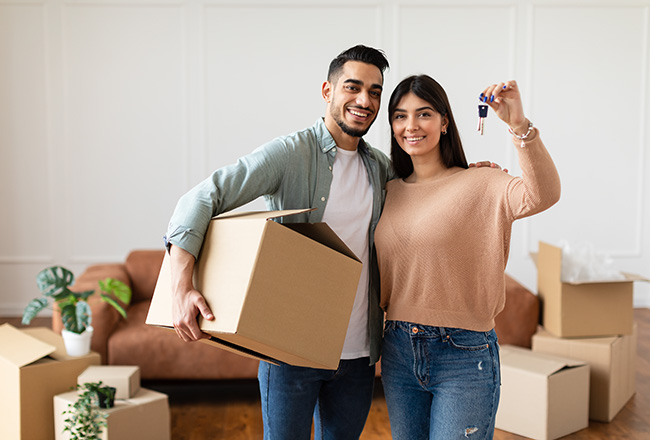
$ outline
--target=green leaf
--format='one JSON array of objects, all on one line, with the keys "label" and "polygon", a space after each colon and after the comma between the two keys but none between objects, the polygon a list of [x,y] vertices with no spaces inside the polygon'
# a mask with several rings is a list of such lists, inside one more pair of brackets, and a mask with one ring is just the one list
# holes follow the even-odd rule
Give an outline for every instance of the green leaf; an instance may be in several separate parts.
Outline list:
[{"label": "green leaf", "polygon": [[54,266],[43,270],[38,274],[36,279],[39,290],[47,297],[52,297],[57,300],[70,294],[68,287],[74,282],[74,275],[68,270],[59,266]]},{"label": "green leaf", "polygon": [[79,330],[79,328],[76,317],[76,305],[71,302],[68,302],[60,304],[61,310],[61,317],[63,325],[65,329],[71,332],[80,333],[84,330]]},{"label": "green leaf", "polygon": [[123,307],[112,298],[102,293],[103,294],[100,294],[101,299],[109,304],[115,308],[121,315],[125,320],[127,317],[126,311],[123,308]]},{"label": "green leaf", "polygon": [[87,327],[91,325],[91,315],[92,313],[90,307],[87,302],[81,301],[76,304],[76,317],[78,325],[81,330],[80,333],[84,331]]},{"label": "green leaf", "polygon": [[76,304],[79,300],[72,294],[68,296],[63,298],[57,302],[57,303],[61,309],[69,305],[76,306]]},{"label": "green leaf", "polygon": [[96,292],[93,290],[87,290],[89,291],[79,292],[71,292],[72,294],[80,300],[83,301],[87,301],[88,297],[89,297]]},{"label": "green leaf", "polygon": [[63,325],[66,330],[79,334],[83,332],[91,323],[91,310],[89,305],[84,301],[78,301],[68,300],[61,304],[61,316]]},{"label": "green leaf", "polygon": [[112,278],[108,278],[99,281],[100,289],[105,293],[109,295],[114,295],[118,299],[125,304],[129,304],[131,300],[132,294],[131,288],[126,284],[119,280]]},{"label": "green leaf", "polygon": [[22,320],[22,324],[29,325],[35,316],[43,309],[47,306],[49,302],[47,298],[38,298],[32,300],[26,307],[23,314]]}]

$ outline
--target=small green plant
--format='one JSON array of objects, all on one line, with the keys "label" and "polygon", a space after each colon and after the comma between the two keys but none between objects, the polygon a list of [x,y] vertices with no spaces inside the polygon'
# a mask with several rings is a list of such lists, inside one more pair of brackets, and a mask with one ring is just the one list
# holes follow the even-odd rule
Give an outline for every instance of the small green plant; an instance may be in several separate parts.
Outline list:
[{"label": "small green plant", "polygon": [[[45,269],[38,274],[36,278],[38,287],[42,294],[42,297],[34,299],[25,308],[22,320],[23,324],[28,325],[37,314],[49,305],[50,301],[57,303],[61,311],[62,324],[66,330],[79,334],[86,330],[91,324],[91,310],[87,302],[88,298],[97,291],[91,290],[83,292],[73,292],[69,288],[74,282],[74,276],[71,271],[59,266],[54,266]],[[99,292],[101,299],[111,305],[126,319],[126,312],[117,300],[126,305],[130,304],[132,292],[129,286],[118,280],[111,278],[99,281]]]},{"label": "small green plant", "polygon": [[97,382],[85,383],[76,387],[79,392],[77,400],[73,403],[69,404],[67,409],[62,413],[65,416],[63,432],[70,432],[70,440],[99,440],[103,430],[107,425],[106,419],[109,415],[100,409],[101,396],[106,392],[106,389],[111,389],[114,396],[115,388],[106,386],[101,382]]},{"label": "small green plant", "polygon": [[84,383],[85,390],[86,389],[92,393],[94,393],[97,399],[97,403],[100,408],[112,408],[114,405],[115,396],[116,392],[116,388],[107,385],[103,385],[101,381],[96,383]]}]

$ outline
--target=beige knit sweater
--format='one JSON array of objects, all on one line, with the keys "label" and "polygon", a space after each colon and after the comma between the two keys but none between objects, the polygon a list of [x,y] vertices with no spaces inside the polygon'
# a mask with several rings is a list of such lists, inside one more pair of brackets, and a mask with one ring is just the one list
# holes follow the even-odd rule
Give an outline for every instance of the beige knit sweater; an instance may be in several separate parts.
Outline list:
[{"label": "beige knit sweater", "polygon": [[560,194],[560,180],[554,165],[535,128],[533,135],[522,149],[519,141],[514,140],[523,177],[513,177],[500,170],[483,167],[466,169],[458,168],[438,180],[422,183],[406,183],[400,178],[387,183],[387,198],[375,235],[381,279],[381,304],[389,320],[400,320],[426,325],[460,328],[477,331],[488,331],[494,327],[494,318],[503,309],[505,301],[505,286],[504,273],[507,262],[513,221],[545,210],[558,201]]}]

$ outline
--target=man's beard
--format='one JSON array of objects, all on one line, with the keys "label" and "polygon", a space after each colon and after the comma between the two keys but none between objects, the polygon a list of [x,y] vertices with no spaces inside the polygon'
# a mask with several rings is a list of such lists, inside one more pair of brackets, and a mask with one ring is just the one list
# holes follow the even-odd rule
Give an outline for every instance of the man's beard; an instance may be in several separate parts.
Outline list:
[{"label": "man's beard", "polygon": [[346,124],[343,120],[340,113],[337,110],[336,112],[332,110],[331,114],[334,120],[344,133],[350,136],[357,137],[361,137],[365,135],[369,130],[374,120],[366,128],[362,129],[355,129]]}]

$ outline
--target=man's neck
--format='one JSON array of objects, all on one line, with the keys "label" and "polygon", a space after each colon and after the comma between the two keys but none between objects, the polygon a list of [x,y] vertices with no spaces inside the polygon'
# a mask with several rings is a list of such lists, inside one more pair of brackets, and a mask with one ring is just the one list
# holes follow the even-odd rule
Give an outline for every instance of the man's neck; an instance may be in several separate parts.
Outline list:
[{"label": "man's neck", "polygon": [[355,151],[358,145],[361,138],[349,135],[343,132],[336,122],[331,118],[325,117],[325,123],[326,127],[335,141],[337,147],[346,150],[351,151]]}]

